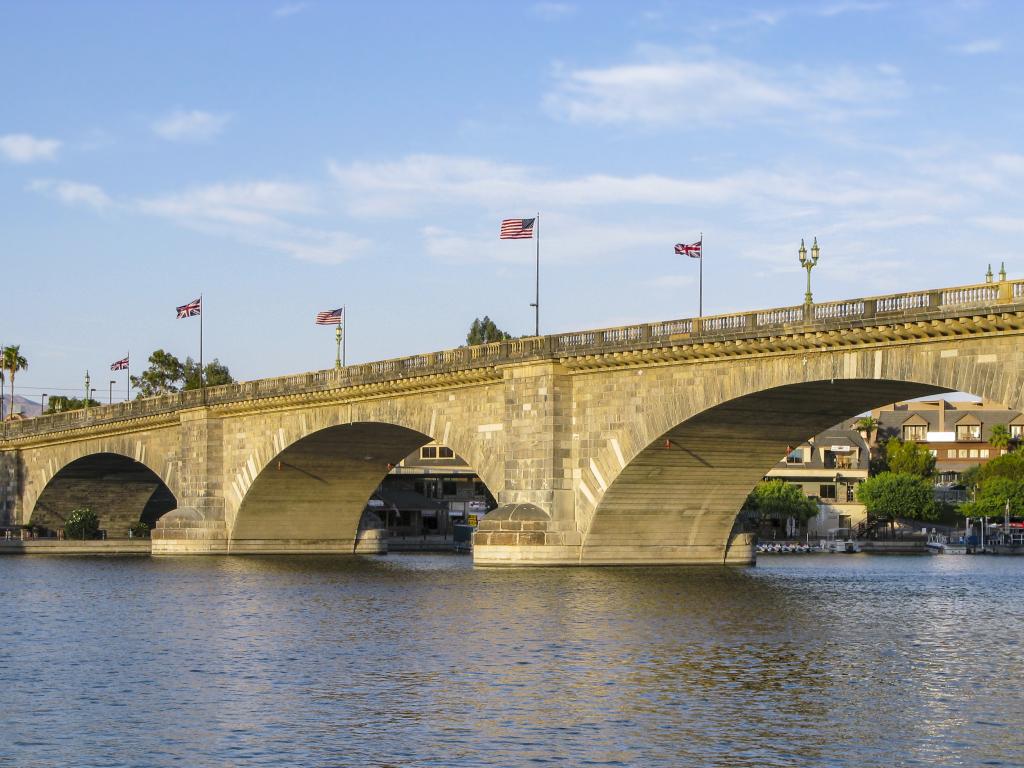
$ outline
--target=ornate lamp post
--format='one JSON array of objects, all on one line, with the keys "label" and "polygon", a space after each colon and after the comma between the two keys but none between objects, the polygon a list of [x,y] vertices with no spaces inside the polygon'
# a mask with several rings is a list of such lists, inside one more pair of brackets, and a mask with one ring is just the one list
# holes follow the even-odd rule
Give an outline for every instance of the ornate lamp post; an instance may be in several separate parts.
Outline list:
[{"label": "ornate lamp post", "polygon": [[807,251],[803,239],[801,239],[801,245],[798,252],[800,264],[807,272],[807,282],[804,303],[809,304],[813,303],[813,299],[811,289],[811,271],[818,262],[820,255],[820,250],[815,237],[811,249],[811,257],[807,259]]},{"label": "ornate lamp post", "polygon": [[84,406],[87,412],[89,406],[90,392],[90,377],[88,369],[85,374],[85,399]]}]

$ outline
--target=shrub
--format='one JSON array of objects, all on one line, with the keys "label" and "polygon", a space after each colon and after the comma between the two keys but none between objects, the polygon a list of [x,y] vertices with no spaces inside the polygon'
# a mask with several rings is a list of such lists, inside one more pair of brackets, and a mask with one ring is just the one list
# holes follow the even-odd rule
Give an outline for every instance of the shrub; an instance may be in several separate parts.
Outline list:
[{"label": "shrub", "polygon": [[139,537],[143,538],[147,536],[149,532],[149,527],[147,523],[140,521],[131,526],[130,530],[133,537]]},{"label": "shrub", "polygon": [[99,521],[97,516],[89,507],[73,510],[66,520],[64,525],[65,539],[91,539],[95,537],[99,529]]}]

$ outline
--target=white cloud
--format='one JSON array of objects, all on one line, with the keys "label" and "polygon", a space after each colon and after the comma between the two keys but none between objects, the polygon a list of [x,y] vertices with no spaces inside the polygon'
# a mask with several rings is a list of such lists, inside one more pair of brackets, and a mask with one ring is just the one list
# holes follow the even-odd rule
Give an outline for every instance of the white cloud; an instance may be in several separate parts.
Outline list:
[{"label": "white cloud", "polygon": [[972,218],[972,223],[989,230],[1002,233],[1024,234],[1024,217],[1002,216],[981,216]]},{"label": "white cloud", "polygon": [[41,160],[54,160],[61,145],[59,140],[38,138],[28,134],[7,134],[0,137],[0,153],[10,161],[17,163],[29,163]]},{"label": "white cloud", "polygon": [[577,10],[576,6],[568,3],[560,2],[537,2],[532,8],[532,12],[537,16],[547,21],[553,21],[561,19],[574,14]]},{"label": "white cloud", "polygon": [[812,13],[824,17],[832,17],[852,13],[864,13],[880,11],[889,7],[889,2],[859,2],[855,0],[847,2],[839,2],[828,5],[812,10]]},{"label": "white cloud", "polygon": [[177,110],[151,124],[152,129],[159,137],[169,141],[205,141],[213,138],[221,133],[231,117],[225,114],[215,114],[197,110],[187,111]]},{"label": "white cloud", "polygon": [[901,98],[906,90],[903,81],[891,67],[879,67],[870,72],[847,68],[829,70],[774,72],[752,63],[707,51],[682,56],[663,49],[648,47],[641,49],[638,61],[605,67],[556,70],[554,87],[542,99],[549,112],[569,122],[682,127],[726,123],[747,119],[786,119],[795,114],[830,120],[880,113],[880,105]]},{"label": "white cloud", "polygon": [[238,184],[218,184],[191,188],[178,193],[136,201],[136,207],[140,212],[168,219],[180,225],[199,231],[230,238],[247,245],[278,251],[299,259],[321,263],[339,263],[365,250],[370,242],[338,229],[311,226],[294,220],[321,215],[315,190],[305,185],[268,181]]},{"label": "white cloud", "polygon": [[1002,41],[997,39],[980,39],[967,42],[963,44],[951,47],[951,50],[957,53],[970,56],[994,53],[1001,51],[1003,47]]},{"label": "white cloud", "polygon": [[306,9],[308,3],[302,2],[297,2],[293,3],[289,3],[278,7],[274,9],[273,14],[275,17],[282,18],[291,16],[299,13]]},{"label": "white cloud", "polygon": [[30,190],[49,195],[63,203],[70,205],[84,205],[99,211],[106,209],[112,205],[112,201],[100,186],[66,180],[39,179],[33,181],[29,186]]}]

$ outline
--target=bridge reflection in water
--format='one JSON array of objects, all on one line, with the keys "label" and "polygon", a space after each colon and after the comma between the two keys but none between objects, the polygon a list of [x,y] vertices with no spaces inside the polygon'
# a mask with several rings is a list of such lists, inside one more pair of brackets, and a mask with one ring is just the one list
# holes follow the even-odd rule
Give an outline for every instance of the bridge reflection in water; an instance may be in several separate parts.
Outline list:
[{"label": "bridge reflection in water", "polygon": [[[432,439],[449,446],[472,466],[501,506],[483,521],[474,539],[474,559],[480,565],[747,563],[754,557],[749,538],[734,533],[735,517],[748,491],[790,446],[858,412],[912,397],[960,389],[1024,410],[1024,280],[1004,282],[521,339],[153,398],[6,424],[0,455],[6,515],[17,524],[55,519],[77,505],[127,488],[117,509],[104,504],[100,514],[136,519],[175,503],[153,531],[155,554],[370,551],[356,529],[367,498],[392,465]],[[144,477],[163,506],[153,504],[138,481]]]}]

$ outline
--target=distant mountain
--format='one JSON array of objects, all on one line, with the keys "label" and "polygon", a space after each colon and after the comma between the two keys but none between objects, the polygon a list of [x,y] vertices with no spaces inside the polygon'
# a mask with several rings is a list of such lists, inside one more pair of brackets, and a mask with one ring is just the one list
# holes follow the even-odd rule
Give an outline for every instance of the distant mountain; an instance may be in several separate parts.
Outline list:
[{"label": "distant mountain", "polygon": [[[32,418],[40,415],[41,411],[41,403],[30,400],[15,393],[14,402],[15,413],[20,412],[25,418]],[[4,398],[3,413],[5,418],[9,415],[10,403],[10,399],[9,394],[5,394]]]}]

